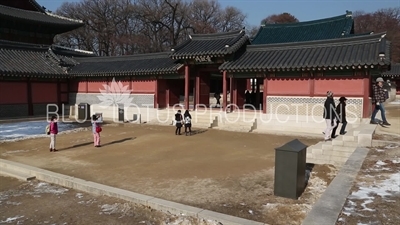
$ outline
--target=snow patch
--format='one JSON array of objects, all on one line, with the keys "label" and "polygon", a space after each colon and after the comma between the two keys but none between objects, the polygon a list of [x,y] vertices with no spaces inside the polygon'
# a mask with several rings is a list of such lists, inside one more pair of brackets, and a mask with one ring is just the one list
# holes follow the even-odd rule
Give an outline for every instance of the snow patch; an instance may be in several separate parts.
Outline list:
[{"label": "snow patch", "polygon": [[[26,121],[28,122],[8,123],[0,124],[0,143],[9,142],[13,142],[21,140],[36,138],[44,137],[48,137],[48,135],[44,134],[45,128],[49,123],[46,121]],[[59,122],[58,124],[59,134],[63,134],[85,130],[88,128],[78,128],[77,124],[69,123],[65,123]]]},{"label": "snow patch", "polygon": [[11,223],[15,221],[24,217],[25,216],[17,216],[8,218],[4,221],[0,221],[0,223]]}]

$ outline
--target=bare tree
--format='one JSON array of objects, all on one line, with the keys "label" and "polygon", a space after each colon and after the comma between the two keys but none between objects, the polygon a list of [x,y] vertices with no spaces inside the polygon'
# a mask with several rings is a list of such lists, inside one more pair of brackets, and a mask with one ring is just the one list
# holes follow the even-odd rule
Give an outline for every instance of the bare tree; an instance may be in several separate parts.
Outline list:
[{"label": "bare tree", "polygon": [[267,17],[261,21],[261,24],[275,24],[286,23],[290,23],[299,22],[299,20],[294,16],[289,13],[283,12],[285,13],[278,14],[274,14]]},{"label": "bare tree", "polygon": [[391,55],[392,61],[396,62],[400,62],[400,7],[380,9],[375,12],[371,13],[366,13],[362,11],[358,11],[353,14],[355,22],[355,33],[359,34],[363,33],[376,32],[374,33],[383,32],[387,32],[387,38],[392,42],[391,49]]},{"label": "bare tree", "polygon": [[81,2],[71,3],[65,3],[58,9],[56,13],[66,17],[78,19],[85,21],[85,26],[79,29],[60,35],[56,36],[56,43],[71,47],[94,51],[98,55],[103,56],[165,51],[178,44],[188,37],[188,34],[197,33],[204,33],[225,32],[242,28],[246,17],[239,9],[232,7],[221,8],[220,4],[215,0],[195,0],[191,1],[183,0],[82,0]]}]

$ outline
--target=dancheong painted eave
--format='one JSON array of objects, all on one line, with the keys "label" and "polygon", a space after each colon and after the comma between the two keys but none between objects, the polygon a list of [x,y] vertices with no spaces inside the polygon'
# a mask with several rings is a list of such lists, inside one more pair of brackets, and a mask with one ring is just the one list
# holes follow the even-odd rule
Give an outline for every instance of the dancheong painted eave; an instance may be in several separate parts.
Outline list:
[{"label": "dancheong painted eave", "polygon": [[268,24],[262,25],[257,33],[252,40],[252,45],[263,44],[284,43],[309,41],[329,39],[333,39],[347,36],[354,33],[354,22],[351,11],[347,11],[344,15],[316,20],[303,22],[279,24]]},{"label": "dancheong painted eave", "polygon": [[385,39],[386,33],[376,34],[318,41],[303,42],[280,44],[254,45],[249,45],[244,53],[233,61],[226,62],[219,67],[220,71],[237,72],[253,72],[289,70],[313,70],[363,68],[372,68],[376,66],[390,65],[390,43]]},{"label": "dancheong painted eave", "polygon": [[179,45],[172,49],[170,57],[173,59],[192,59],[198,57],[223,57],[227,55],[235,53],[239,49],[243,46],[249,43],[249,38],[245,33],[244,29],[240,30],[222,33],[204,34],[194,34],[189,36],[190,38]]},{"label": "dancheong painted eave", "polygon": [[124,76],[149,75],[159,75],[178,74],[178,70],[184,65],[178,63],[169,57],[169,52],[161,52],[159,53],[137,54],[133,55],[102,57],[90,57],[74,58],[78,63],[69,70],[69,75],[74,76],[111,76],[109,75]]},{"label": "dancheong painted eave", "polygon": [[382,76],[387,77],[400,77],[400,63],[392,63],[390,68],[391,69],[387,71],[383,73],[382,72]]}]

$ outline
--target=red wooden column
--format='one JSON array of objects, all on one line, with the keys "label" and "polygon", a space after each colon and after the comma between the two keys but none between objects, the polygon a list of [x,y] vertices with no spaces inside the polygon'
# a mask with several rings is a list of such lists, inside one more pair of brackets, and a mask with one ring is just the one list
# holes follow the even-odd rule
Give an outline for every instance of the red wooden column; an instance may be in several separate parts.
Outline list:
[{"label": "red wooden column", "polygon": [[255,105],[256,109],[259,109],[260,103],[260,80],[262,79],[257,78],[255,79],[256,83],[256,88],[255,86],[256,92],[256,103]]},{"label": "red wooden column", "polygon": [[201,82],[200,77],[200,72],[198,71],[195,78],[195,92],[196,90],[195,97],[195,109],[197,109],[197,105],[201,103],[200,92],[201,84],[200,86]]},{"label": "red wooden column", "polygon": [[31,116],[34,114],[33,109],[32,91],[31,79],[32,78],[27,78],[27,95],[28,111],[28,115]]},{"label": "red wooden column", "polygon": [[309,94],[310,97],[314,97],[315,93],[314,95],[315,78],[313,77],[315,77],[313,72],[311,72],[309,78],[309,89],[310,93]]},{"label": "red wooden column", "polygon": [[184,95],[185,93],[184,99],[185,109],[189,109],[189,66],[187,65],[185,65],[185,91]]},{"label": "red wooden column", "polygon": [[62,112],[63,113],[61,110],[62,110],[61,99],[61,84],[59,79],[57,79],[57,102],[58,110],[57,114],[58,113]]},{"label": "red wooden column", "polygon": [[227,106],[227,72],[225,71],[223,71],[223,110],[225,110]]},{"label": "red wooden column", "polygon": [[230,111],[234,111],[235,107],[236,109],[237,101],[237,85],[238,79],[236,78],[232,78],[233,80],[233,91],[232,96],[233,94],[232,98],[233,97],[232,103],[236,106],[231,108],[233,109]]},{"label": "red wooden column", "polygon": [[229,86],[230,91],[229,89],[230,95],[230,104],[234,103],[233,102],[233,83],[234,81],[232,76],[229,78],[230,82],[230,88]]},{"label": "red wooden column", "polygon": [[263,105],[262,103],[263,107],[263,113],[267,113],[267,91],[268,79],[266,76],[263,81]]},{"label": "red wooden column", "polygon": [[364,92],[363,97],[363,113],[362,117],[365,118],[366,118],[370,117],[371,113],[370,106],[371,108],[371,104],[369,100],[370,92],[370,76],[369,71],[365,71],[365,75],[363,79]]}]

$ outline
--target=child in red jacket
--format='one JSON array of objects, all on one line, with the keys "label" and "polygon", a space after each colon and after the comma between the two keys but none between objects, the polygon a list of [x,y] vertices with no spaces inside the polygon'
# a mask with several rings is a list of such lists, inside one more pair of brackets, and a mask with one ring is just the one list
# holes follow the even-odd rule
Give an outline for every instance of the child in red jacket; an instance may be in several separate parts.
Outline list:
[{"label": "child in red jacket", "polygon": [[50,152],[56,152],[59,150],[56,150],[56,136],[58,133],[57,117],[56,116],[52,116],[51,118],[50,127]]}]

